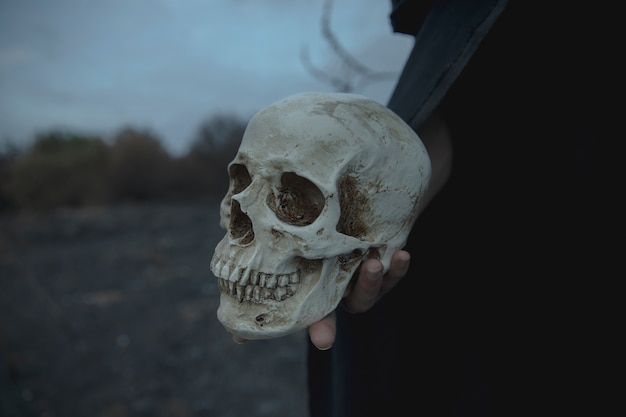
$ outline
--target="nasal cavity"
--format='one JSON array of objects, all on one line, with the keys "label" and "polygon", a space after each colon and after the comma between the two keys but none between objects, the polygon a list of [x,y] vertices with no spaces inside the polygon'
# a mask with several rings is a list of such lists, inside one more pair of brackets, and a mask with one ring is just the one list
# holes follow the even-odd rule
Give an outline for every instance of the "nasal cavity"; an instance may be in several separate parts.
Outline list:
[{"label": "nasal cavity", "polygon": [[231,203],[230,233],[232,238],[238,239],[238,243],[243,245],[251,243],[254,239],[254,232],[251,220],[241,209],[239,202],[233,199]]}]

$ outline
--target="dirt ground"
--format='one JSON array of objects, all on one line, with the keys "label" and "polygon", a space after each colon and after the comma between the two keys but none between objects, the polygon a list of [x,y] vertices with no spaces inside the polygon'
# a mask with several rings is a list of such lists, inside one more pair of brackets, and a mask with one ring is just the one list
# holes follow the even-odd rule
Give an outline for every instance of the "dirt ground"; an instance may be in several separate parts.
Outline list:
[{"label": "dirt ground", "polygon": [[209,268],[213,249],[225,232],[219,228],[218,206],[203,204],[152,204],[94,208],[43,215],[0,216],[0,369],[0,414],[4,417],[22,416],[61,417],[192,416],[235,417],[246,416],[298,417],[307,415],[306,372],[306,334],[302,332],[282,338],[236,345],[217,320],[215,314],[219,301],[217,283]]}]

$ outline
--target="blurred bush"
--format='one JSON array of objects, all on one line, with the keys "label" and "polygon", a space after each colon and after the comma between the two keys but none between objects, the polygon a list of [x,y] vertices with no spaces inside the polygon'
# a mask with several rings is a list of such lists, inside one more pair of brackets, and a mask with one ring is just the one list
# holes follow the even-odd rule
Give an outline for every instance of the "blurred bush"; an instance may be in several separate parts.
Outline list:
[{"label": "blurred bush", "polygon": [[167,196],[168,181],[172,173],[173,163],[172,159],[162,146],[159,141],[148,132],[142,132],[127,127],[115,137],[110,153],[110,158],[108,166],[108,178],[110,189],[110,201],[140,201],[156,199]]},{"label": "blurred bush", "polygon": [[236,153],[245,127],[244,123],[231,117],[219,116],[210,119],[202,125],[188,153],[179,157],[173,157],[163,147],[159,139],[149,132],[129,127],[122,129],[109,144],[100,137],[55,130],[37,136],[32,146],[25,151],[17,152],[14,148],[0,153],[0,211],[25,210],[44,211],[62,207],[78,207],[142,201],[217,201],[223,197],[228,186],[227,165]]},{"label": "blurred bush", "polygon": [[37,137],[31,149],[6,166],[7,171],[4,187],[4,194],[14,207],[41,210],[63,205],[68,206],[77,206],[101,203],[107,199],[106,181],[103,176],[107,166],[110,151],[101,139],[97,138],[69,134],[64,132],[52,132]]}]

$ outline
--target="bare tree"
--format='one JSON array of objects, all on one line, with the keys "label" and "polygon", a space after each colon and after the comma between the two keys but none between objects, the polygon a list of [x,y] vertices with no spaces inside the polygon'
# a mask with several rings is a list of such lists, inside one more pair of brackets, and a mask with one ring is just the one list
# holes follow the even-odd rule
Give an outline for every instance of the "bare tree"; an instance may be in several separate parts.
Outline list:
[{"label": "bare tree", "polygon": [[230,153],[230,148],[234,146],[238,147],[246,125],[244,122],[235,116],[218,114],[213,116],[202,123],[198,130],[196,137],[192,145],[194,151],[206,154],[218,153],[227,149],[227,153]]},{"label": "bare tree", "polygon": [[331,28],[330,22],[332,11],[333,0],[325,0],[324,3],[321,18],[321,28],[323,37],[330,47],[333,52],[340,60],[341,66],[338,74],[316,67],[310,60],[308,48],[305,45],[301,50],[301,59],[308,72],[314,77],[325,83],[330,84],[336,91],[343,92],[352,92],[360,90],[366,85],[373,82],[382,81],[398,76],[395,72],[383,71],[374,71],[363,64],[351,54],[347,50],[341,43]]}]

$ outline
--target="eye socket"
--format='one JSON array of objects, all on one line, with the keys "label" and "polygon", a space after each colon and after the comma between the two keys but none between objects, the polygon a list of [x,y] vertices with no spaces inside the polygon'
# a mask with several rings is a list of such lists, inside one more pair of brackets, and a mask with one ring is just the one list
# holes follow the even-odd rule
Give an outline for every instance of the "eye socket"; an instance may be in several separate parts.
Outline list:
[{"label": "eye socket", "polygon": [[314,222],[321,213],[325,205],[325,199],[323,194],[319,188],[311,181],[294,173],[289,172],[283,174],[281,178],[281,187],[277,195],[270,193],[268,196],[267,203],[278,219],[288,224],[296,226],[305,226]]},{"label": "eye socket", "polygon": [[229,168],[229,174],[231,182],[231,194],[237,194],[247,188],[251,183],[251,177],[246,167],[242,164],[232,164]]}]

